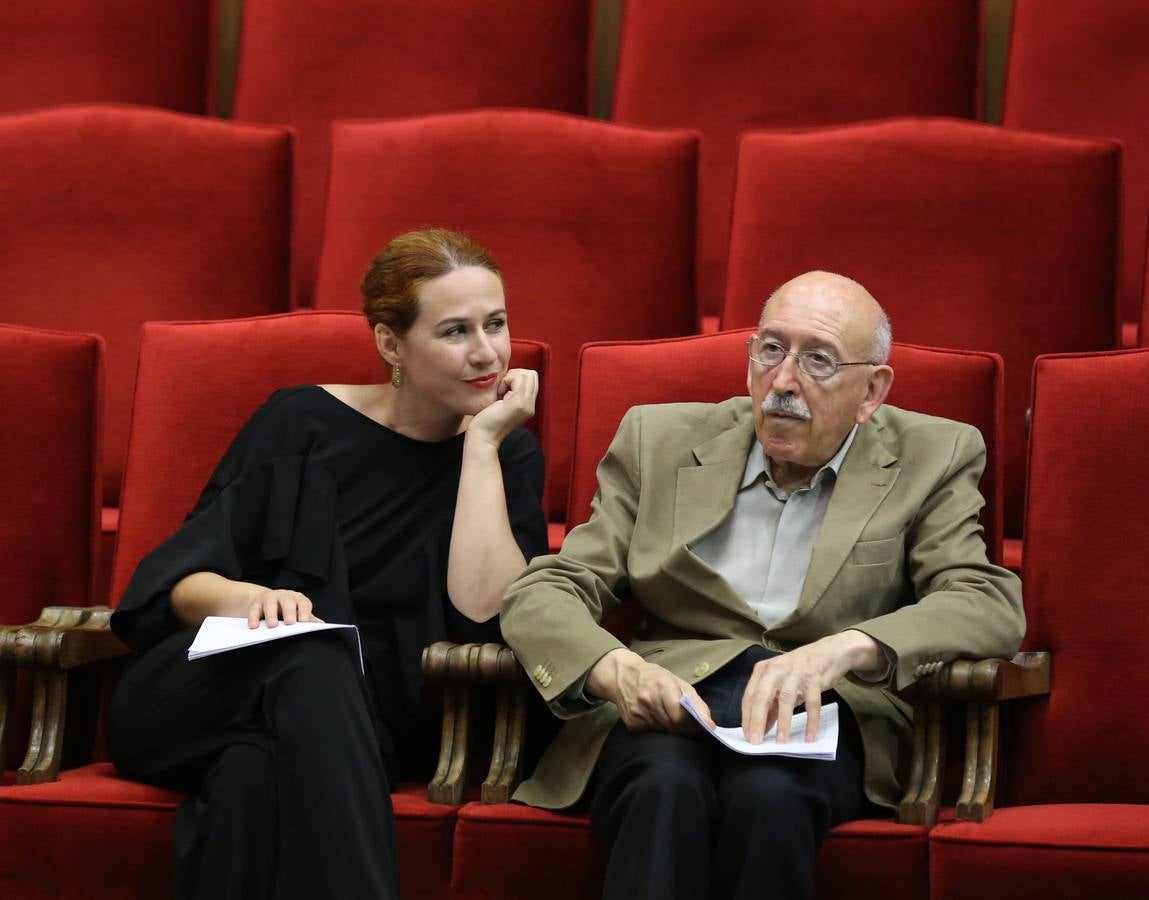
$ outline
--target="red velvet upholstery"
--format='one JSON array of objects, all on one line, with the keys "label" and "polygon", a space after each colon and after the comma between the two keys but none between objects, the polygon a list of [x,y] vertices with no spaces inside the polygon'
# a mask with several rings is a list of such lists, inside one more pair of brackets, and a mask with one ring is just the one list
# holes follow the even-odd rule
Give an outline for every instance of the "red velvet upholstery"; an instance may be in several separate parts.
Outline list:
[{"label": "red velvet upholstery", "polygon": [[236,316],[272,312],[286,307],[291,136],[283,129],[236,124],[140,108],[99,106],[67,108],[0,118],[0,207],[5,213],[0,219],[0,321],[97,332],[107,341],[107,409],[105,439],[104,501],[115,506],[119,496],[141,322],[152,319]]},{"label": "red velvet upholstery", "polygon": [[590,13],[587,0],[549,0],[545,3],[491,3],[486,0],[330,0],[245,0],[234,114],[237,119],[290,124],[300,136],[295,168],[294,287],[297,301],[309,303],[321,238],[331,125],[335,120],[411,116],[486,106],[534,107],[581,113],[585,111]]},{"label": "red velvet upholstery", "polygon": [[150,105],[188,112],[204,112],[211,24],[211,0],[47,0],[0,3],[0,33],[3,37],[3,63],[0,67],[0,113],[64,104],[106,101]]},{"label": "red velvet upholstery", "polygon": [[822,0],[816,4],[805,0],[723,0],[626,0],[614,102],[614,119],[632,124],[694,127],[704,132],[699,182],[698,286],[701,312],[716,317],[722,302],[738,136],[748,129],[816,126],[900,115],[975,116],[979,29],[978,4],[967,0],[882,0]]},{"label": "red velvet upholstery", "polygon": [[[661,341],[591,343],[580,354],[575,452],[567,519],[569,529],[589,518],[591,500],[597,488],[596,465],[608,448],[623,415],[632,405],[690,400],[713,403],[746,392],[747,359],[745,343],[751,329]],[[896,373],[888,402],[905,408],[966,422],[980,429],[987,446],[987,466],[980,485],[987,504],[982,516],[990,559],[1001,559],[1001,455],[1003,365],[997,354],[968,351],[957,351],[893,344],[890,362]]]},{"label": "red velvet upholstery", "polygon": [[[99,433],[104,343],[98,336],[45,331],[0,325],[0,521],[0,625],[19,625],[35,620],[42,608],[51,605],[87,605],[91,602],[95,543],[98,534],[99,486]],[[26,680],[20,677],[8,717],[7,753],[0,757],[0,772],[18,766],[27,747],[29,690]]]},{"label": "red velvet upholstery", "polygon": [[1142,0],[1107,0],[1102,7],[1087,0],[1013,0],[1013,18],[1003,110],[1005,127],[1118,138],[1124,143],[1122,264],[1119,285],[1119,322],[1137,323],[1140,319],[1146,224],[1149,213],[1149,121],[1144,100],[1149,94],[1149,5]]},{"label": "red velvet upholstery", "polygon": [[1024,485],[1024,422],[1032,361],[1038,353],[1112,348],[1119,197],[1119,149],[1115,143],[1008,131],[963,121],[910,119],[817,130],[798,134],[757,133],[744,138],[739,166],[724,328],[755,323],[764,297],[783,281],[810,268],[828,269],[859,279],[879,300],[890,314],[896,339],[937,346],[993,350],[1005,360],[1005,534],[1020,534]]},{"label": "red velvet upholstery", "polygon": [[[120,779],[108,763],[99,763],[62,773],[60,781],[36,786],[0,787],[0,895],[21,900],[114,900],[166,900],[171,897],[172,835],[175,809],[181,794]],[[391,795],[398,831],[400,879],[414,897],[445,898],[449,897],[450,859],[456,809],[426,802],[424,785],[405,785]]]},{"label": "red velvet upholstery", "polygon": [[[112,596],[118,599],[139,559],[180,524],[222,453],[248,416],[278,387],[304,383],[376,382],[386,374],[364,318],[355,312],[303,312],[225,321],[147,323],[143,330]],[[178,796],[117,778],[108,765],[97,764],[62,773],[60,782],[40,786],[0,788],[0,896],[33,898],[93,896],[80,888],[99,884],[103,897],[166,897],[170,888],[171,814]],[[394,796],[403,880],[420,886],[419,896],[446,897],[455,809],[426,803],[424,785],[402,785]],[[534,341],[512,341],[512,365],[528,366],[540,372],[540,397],[546,397],[549,348]],[[530,425],[541,423],[546,403],[542,403]],[[98,834],[115,834],[115,841],[96,841]],[[35,868],[23,864],[32,857],[40,861]],[[45,863],[49,852],[60,864]]]},{"label": "red velvet upholstery", "polygon": [[[452,900],[528,900],[539,894],[539,886],[545,884],[548,900],[591,900],[600,894],[605,853],[594,838],[586,816],[552,813],[515,804],[485,805],[470,803],[460,809],[455,831],[452,870]],[[860,820],[833,829],[818,855],[817,896],[822,899],[849,897],[859,900],[924,900],[928,895],[926,828],[878,820]]]},{"label": "red velvet upholstery", "polygon": [[605,339],[641,339],[689,333],[695,323],[691,279],[694,230],[694,195],[697,137],[689,132],[629,128],[547,112],[490,110],[380,123],[339,124],[335,127],[330,196],[316,296],[317,308],[359,308],[358,282],[371,260],[393,234],[428,222],[463,230],[490,249],[504,274],[512,335],[546,341],[553,349],[551,430],[546,448],[549,519],[558,521],[564,515],[573,431],[575,372],[578,349],[584,342]]},{"label": "red velvet upholstery", "polygon": [[1149,773],[1143,753],[1149,742],[1149,720],[1142,713],[1149,700],[1143,662],[1149,627],[1141,599],[1144,592],[1144,548],[1149,545],[1149,478],[1141,450],[1149,433],[1149,413],[1141,397],[1149,378],[1149,351],[1043,356],[1036,361],[1025,543],[1026,646],[1052,651],[1052,683],[1050,696],[1016,703],[1006,734],[1011,738],[1002,757],[1008,777],[997,797],[998,809],[987,823],[977,826],[954,823],[936,829],[930,843],[935,898],[966,897],[991,885],[993,894],[1085,898],[1142,894],[1149,881]]},{"label": "red velvet upholstery", "polygon": [[0,624],[20,624],[34,620],[45,605],[87,605],[91,597],[93,556],[98,523],[99,439],[103,344],[99,336],[47,331],[0,325],[0,435],[0,595]]}]

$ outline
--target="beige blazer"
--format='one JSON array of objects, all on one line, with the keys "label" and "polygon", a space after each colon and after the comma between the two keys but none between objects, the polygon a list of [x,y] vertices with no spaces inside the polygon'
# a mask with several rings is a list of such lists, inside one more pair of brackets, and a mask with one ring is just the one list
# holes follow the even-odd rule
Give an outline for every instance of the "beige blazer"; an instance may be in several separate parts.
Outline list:
[{"label": "beige blazer", "polygon": [[[893,694],[941,662],[957,657],[1010,656],[1025,632],[1019,581],[1013,574],[988,562],[977,518],[983,502],[977,487],[986,456],[980,433],[968,425],[885,406],[861,426],[841,468],[813,553],[799,603],[794,613],[768,630],[724,579],[692,553],[688,546],[719,525],[732,509],[754,432],[749,398],[739,397],[717,404],[692,403],[637,407],[628,412],[598,470],[599,487],[588,522],[570,532],[559,554],[536,558],[507,591],[501,617],[502,631],[544,699],[552,703],[580,680],[604,653],[624,645],[598,623],[621,602],[638,602],[646,618],[630,647],[689,682],[699,682],[754,644],[785,650],[849,628],[861,629],[891,649],[898,659],[888,686],[846,680],[837,689],[858,720],[865,747],[865,793],[876,803],[894,807],[900,797],[899,777],[909,762],[912,709]],[[556,810],[576,803],[584,792],[603,742],[618,718],[615,706],[606,702],[569,720],[514,797],[523,802]]]}]

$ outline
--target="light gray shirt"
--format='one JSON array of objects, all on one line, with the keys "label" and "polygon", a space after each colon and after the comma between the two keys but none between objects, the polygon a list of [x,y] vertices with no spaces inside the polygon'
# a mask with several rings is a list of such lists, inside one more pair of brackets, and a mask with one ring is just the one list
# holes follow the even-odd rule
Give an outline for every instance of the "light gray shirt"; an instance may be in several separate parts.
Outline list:
[{"label": "light gray shirt", "polygon": [[690,548],[701,560],[723,576],[754,611],[767,628],[775,627],[797,609],[812,554],[841,466],[857,432],[855,424],[835,455],[814,474],[807,485],[791,492],[783,491],[773,480],[770,460],[757,440],[752,442],[738,493],[732,511],[717,528],[694,543]]}]

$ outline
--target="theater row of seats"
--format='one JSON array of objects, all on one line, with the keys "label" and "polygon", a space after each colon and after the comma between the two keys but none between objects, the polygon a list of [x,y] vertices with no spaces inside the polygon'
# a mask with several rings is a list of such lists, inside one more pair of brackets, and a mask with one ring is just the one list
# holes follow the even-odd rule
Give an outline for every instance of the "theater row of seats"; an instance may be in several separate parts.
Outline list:
[{"label": "theater row of seats", "polygon": [[[1121,187],[1121,148],[1115,142],[1013,131],[956,119],[908,118],[790,132],[750,132],[740,144],[721,328],[753,328],[764,296],[787,278],[814,267],[851,274],[869,287],[891,314],[897,339],[913,343],[998,352],[1005,359],[1005,562],[1019,567],[1026,426],[1031,361],[1039,354],[1120,347],[1115,298]],[[432,223],[465,230],[492,250],[505,274],[513,335],[550,344],[553,416],[543,441],[548,460],[548,513],[556,546],[563,533],[573,439],[574,377],[578,350],[586,341],[647,339],[693,334],[698,328],[693,262],[700,241],[695,203],[702,143],[696,131],[627,126],[545,111],[481,110],[385,121],[336,124],[313,303],[320,309],[357,308],[359,276],[385,241],[402,230]],[[291,131],[139,108],[96,105],[0,117],[0,162],[9,176],[0,187],[0,322],[101,333],[108,351],[103,493],[106,558],[114,538],[140,328],[145,321],[230,318],[289,309],[294,142]]]},{"label": "theater row of seats", "polygon": [[[123,0],[116,4],[86,0],[55,0],[33,4],[9,4],[0,14],[6,52],[0,63],[0,112],[91,101],[129,102],[200,113],[226,105],[238,120],[291,126],[300,138],[295,164],[295,254],[292,286],[299,304],[310,304],[319,249],[330,127],[337,120],[389,118],[493,106],[542,108],[573,113],[590,112],[595,94],[610,95],[610,118],[624,124],[697,129],[702,136],[697,279],[700,312],[712,322],[722,305],[737,138],[747,130],[807,128],[894,116],[933,115],[974,118],[987,87],[981,63],[991,41],[1009,41],[1003,103],[1005,128],[1119,138],[1127,149],[1119,315],[1132,331],[1139,316],[1149,191],[1149,124],[1141,102],[1149,87],[1149,8],[1140,0],[1107,0],[1102,9],[1086,0],[886,0],[882,3],[731,0],[716,5],[706,0],[554,0],[530,4],[476,0],[300,0],[286,5],[274,0]],[[215,102],[217,74],[235,71],[235,101]]]},{"label": "theater row of seats", "polygon": [[[1138,700],[1141,648],[1149,635],[1137,598],[1142,550],[1149,538],[1149,489],[1138,449],[1149,432],[1149,410],[1135,401],[1138,385],[1149,382],[1149,349],[1041,356],[1034,368],[1024,584],[1028,650],[1051,654],[1053,678],[1039,685],[1022,671],[1042,654],[1033,652],[1012,666],[981,662],[972,680],[960,661],[927,679],[915,702],[922,733],[901,821],[866,819],[835,828],[821,852],[817,880],[819,897],[935,898],[1032,893],[1071,899],[1137,893],[1149,877],[1149,780],[1140,753],[1149,732],[1127,709]],[[99,758],[100,711],[122,650],[107,631],[107,610],[47,609],[36,626],[0,629],[0,671],[7,687],[18,670],[34,682],[34,726],[18,784],[0,787],[0,892],[21,899],[170,896],[171,835],[178,794],[119,779]],[[270,390],[284,383],[368,380],[378,368],[370,338],[354,313],[309,311],[220,322],[154,323],[144,328],[124,483],[124,501],[115,577],[121,587],[137,559],[177,525],[230,436]],[[18,503],[0,508],[0,587],[5,598],[22,597],[26,617],[36,616],[34,597],[80,607],[89,590],[98,499],[103,342],[97,336],[2,326],[0,487]],[[535,895],[543,878],[554,897],[596,897],[603,861],[583,816],[480,801],[465,788],[456,807],[430,803],[424,785],[408,781],[394,789],[404,895],[437,898],[523,898]],[[745,371],[744,330],[650,341],[590,343],[581,350],[576,377],[570,522],[585,520],[594,488],[594,468],[625,409],[636,403],[722,399],[743,390]],[[988,452],[982,520],[991,547],[1001,539],[1004,367],[997,354],[897,345],[891,359],[898,373],[890,402],[972,423],[985,435]],[[952,703],[954,748],[967,743],[965,794],[934,823],[932,785],[941,721],[927,694],[965,680]],[[514,361],[542,371],[544,401],[532,426],[544,433],[554,408],[547,346],[516,340]],[[10,758],[23,755],[9,727]],[[985,777],[998,757],[1002,768],[992,783]],[[508,682],[516,693],[525,689],[521,674]]]}]

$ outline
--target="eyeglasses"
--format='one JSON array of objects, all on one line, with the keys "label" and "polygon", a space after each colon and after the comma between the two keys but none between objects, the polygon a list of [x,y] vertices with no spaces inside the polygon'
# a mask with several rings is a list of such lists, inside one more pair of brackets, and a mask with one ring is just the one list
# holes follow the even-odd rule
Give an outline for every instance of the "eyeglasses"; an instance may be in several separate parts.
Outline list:
[{"label": "eyeglasses", "polygon": [[803,372],[816,379],[827,379],[835,375],[840,367],[863,365],[878,365],[872,361],[850,362],[841,362],[824,351],[812,350],[793,352],[787,350],[775,340],[758,336],[753,336],[747,340],[748,357],[754,362],[768,369],[778,366],[789,356],[794,357]]}]

